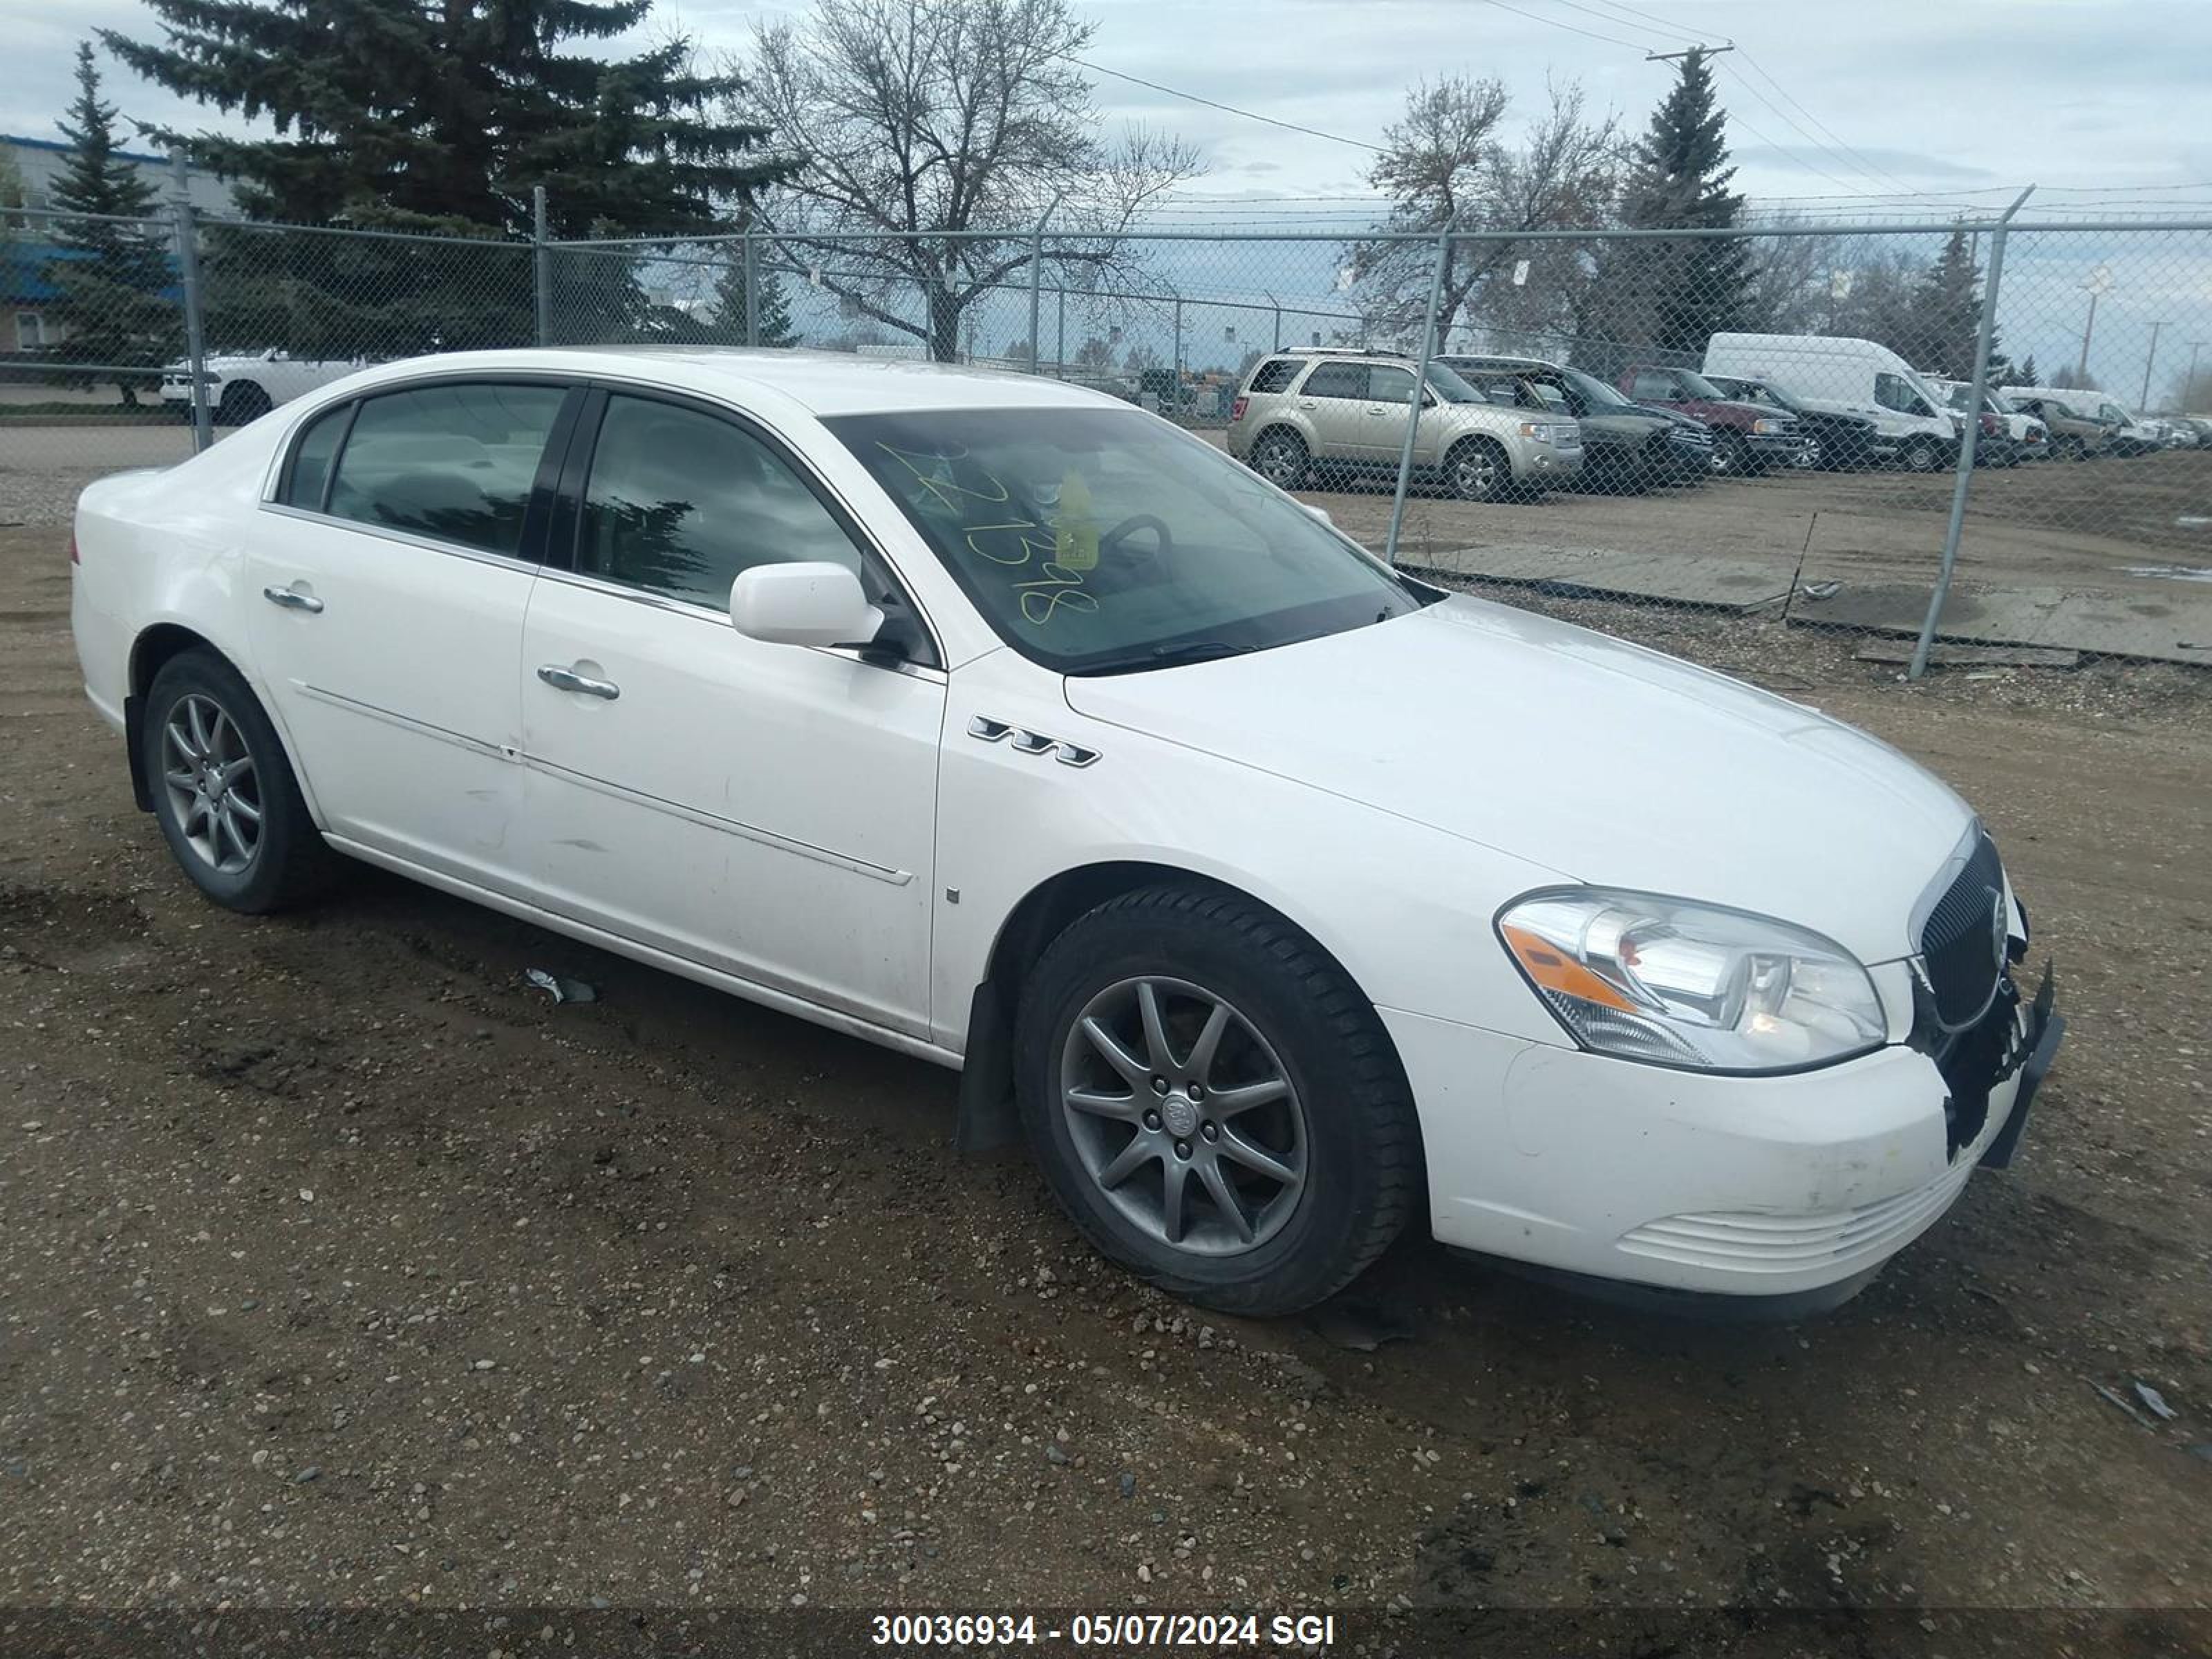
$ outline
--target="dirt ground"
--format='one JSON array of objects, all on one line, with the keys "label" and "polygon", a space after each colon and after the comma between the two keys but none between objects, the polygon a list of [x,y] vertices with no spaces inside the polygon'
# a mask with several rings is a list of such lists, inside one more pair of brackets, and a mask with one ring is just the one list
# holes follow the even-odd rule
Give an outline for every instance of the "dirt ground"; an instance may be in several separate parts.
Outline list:
[{"label": "dirt ground", "polygon": [[[1198,1315],[1107,1271],[1080,1245],[1023,1158],[951,1154],[952,1078],[365,869],[319,909],[250,921],[197,899],[131,799],[121,751],[76,687],[61,532],[0,530],[0,1601],[49,1607],[211,1605],[919,1607],[1908,1607],[1938,1652],[1960,1609],[2212,1607],[2212,1103],[2204,944],[2212,921],[2212,701],[2192,673],[1948,675],[1909,689],[1815,635],[1690,630],[1662,641],[1745,669],[1893,740],[1954,781],[1993,823],[2059,974],[2072,1031],[2012,1171],[1978,1175],[1956,1209],[1844,1310],[1796,1328],[1711,1327],[1633,1316],[1540,1290],[1410,1239],[1323,1318],[1265,1324]],[[599,987],[597,1004],[555,1007],[522,976],[541,963]],[[2140,1381],[2179,1413],[2166,1422],[2137,1402]]]}]

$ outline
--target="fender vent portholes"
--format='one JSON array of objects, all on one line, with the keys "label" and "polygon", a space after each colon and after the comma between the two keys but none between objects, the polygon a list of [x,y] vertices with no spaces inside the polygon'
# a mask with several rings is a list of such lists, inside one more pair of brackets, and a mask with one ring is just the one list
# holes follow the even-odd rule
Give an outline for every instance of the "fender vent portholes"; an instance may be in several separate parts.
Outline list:
[{"label": "fender vent portholes", "polygon": [[1022,754],[1038,757],[1053,756],[1060,763],[1078,768],[1089,767],[1101,757],[1097,750],[979,714],[970,719],[967,729],[969,736],[987,743],[996,743],[1011,738],[1012,749]]}]

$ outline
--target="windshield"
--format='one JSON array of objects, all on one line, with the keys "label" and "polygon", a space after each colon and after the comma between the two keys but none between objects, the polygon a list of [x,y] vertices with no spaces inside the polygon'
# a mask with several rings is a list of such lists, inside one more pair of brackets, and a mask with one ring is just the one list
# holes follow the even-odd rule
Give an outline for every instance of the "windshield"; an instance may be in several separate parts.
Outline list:
[{"label": "windshield", "polygon": [[1225,455],[1137,410],[1027,408],[902,412],[833,418],[825,422],[890,495],[1000,636],[1033,661],[1069,674],[1127,672],[1190,658],[1263,649],[1376,623],[1417,609],[1422,601],[1387,568]]},{"label": "windshield", "polygon": [[1632,401],[1617,388],[1581,370],[1571,368],[1561,368],[1553,371],[1566,382],[1589,404],[1596,408],[1632,409],[1636,407]]},{"label": "windshield", "polygon": [[1711,401],[1733,401],[1701,375],[1692,371],[1679,370],[1675,372],[1682,392],[1691,398]]},{"label": "windshield", "polygon": [[1486,401],[1476,389],[1470,386],[1448,365],[1433,362],[1428,366],[1427,383],[1444,403],[1481,403]]},{"label": "windshield", "polygon": [[1762,382],[1745,380],[1721,380],[1713,383],[1724,389],[1734,400],[1773,408],[1789,412],[1796,412],[1798,405],[1777,388]]}]

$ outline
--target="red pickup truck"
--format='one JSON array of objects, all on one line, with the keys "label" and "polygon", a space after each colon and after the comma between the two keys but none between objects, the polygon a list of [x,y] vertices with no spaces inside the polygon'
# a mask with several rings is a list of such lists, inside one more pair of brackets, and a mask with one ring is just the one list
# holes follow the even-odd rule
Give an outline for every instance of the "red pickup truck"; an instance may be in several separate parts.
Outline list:
[{"label": "red pickup truck", "polygon": [[1694,370],[1637,365],[1623,372],[1618,383],[1621,390],[1638,403],[1674,410],[1708,423],[1714,435],[1711,469],[1716,475],[1748,476],[1774,466],[1794,466],[1810,463],[1811,438],[1795,417],[1762,406],[1731,400]]}]

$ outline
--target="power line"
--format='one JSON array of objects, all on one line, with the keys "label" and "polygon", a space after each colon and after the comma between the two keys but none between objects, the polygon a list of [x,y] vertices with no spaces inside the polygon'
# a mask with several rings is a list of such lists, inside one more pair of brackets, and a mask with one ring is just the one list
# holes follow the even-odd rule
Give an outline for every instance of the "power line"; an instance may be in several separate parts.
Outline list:
[{"label": "power line", "polygon": [[1524,10],[1503,0],[1485,0],[1487,3],[1527,20],[1564,29],[1579,35],[1625,47],[1632,51],[1643,51],[1647,49],[1638,43],[1613,35],[1603,34],[1558,19]]},{"label": "power line", "polygon": [[[1832,146],[1825,144],[1761,92],[1757,87],[1731,64],[1723,64],[1723,68],[1728,71],[1733,80],[1780,118],[1816,151],[1847,167],[1852,165],[1836,152]],[[1798,157],[1801,164],[1847,189],[1850,182]],[[1883,179],[1862,166],[1856,169],[1864,178],[1880,185],[1897,181]]]},{"label": "power line", "polygon": [[1792,94],[1745,49],[1739,47],[1739,54],[1753,70],[1771,85],[1788,102],[1803,114],[1845,155],[1859,164],[1859,170],[1867,176],[1904,190],[1911,189],[1903,180],[1883,169],[1875,167],[1831,129]]},{"label": "power line", "polygon": [[1138,85],[1156,92],[1251,120],[1380,155],[1385,153],[1381,146],[1255,112],[1089,62],[1069,54],[1060,53],[1063,60],[1097,73]]}]

